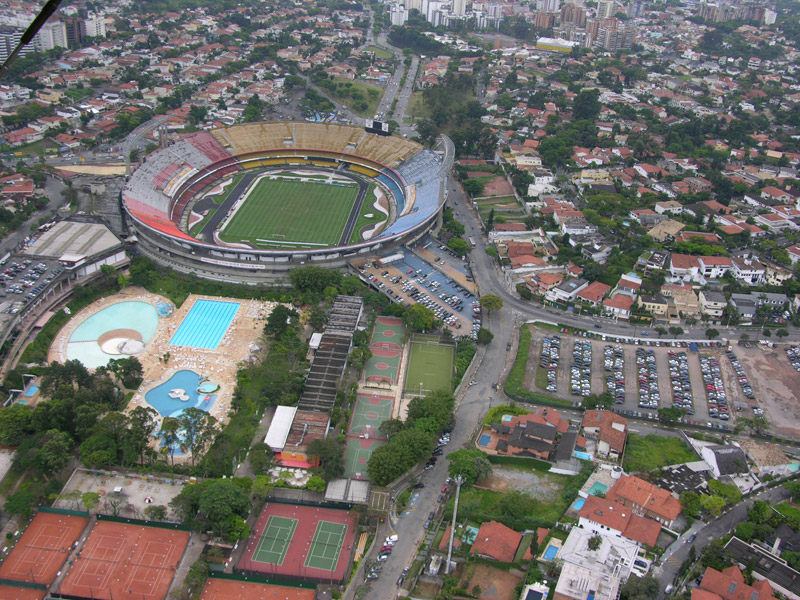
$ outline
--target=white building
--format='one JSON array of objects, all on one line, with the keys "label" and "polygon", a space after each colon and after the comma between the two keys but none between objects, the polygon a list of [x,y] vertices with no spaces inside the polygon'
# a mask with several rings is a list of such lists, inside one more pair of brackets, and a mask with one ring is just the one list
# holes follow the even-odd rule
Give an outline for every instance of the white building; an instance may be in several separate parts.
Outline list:
[{"label": "white building", "polygon": [[85,19],[83,23],[84,35],[88,37],[100,37],[105,38],[106,34],[105,17],[102,15],[90,15],[89,18]]},{"label": "white building", "polygon": [[453,0],[452,7],[452,12],[457,16],[464,16],[466,13],[466,0]]},{"label": "white building", "polygon": [[[629,577],[639,550],[636,543],[612,534],[604,534],[574,526],[558,555],[562,568],[556,587],[554,597],[563,599],[586,600],[587,596],[593,595],[594,600],[614,600],[618,597],[620,588]],[[593,551],[588,545],[600,542]]]},{"label": "white building", "polygon": [[34,38],[34,46],[38,51],[45,52],[53,49],[57,47],[68,48],[66,24],[62,21],[47,21]]},{"label": "white building", "polygon": [[393,26],[403,26],[408,19],[409,12],[407,8],[403,5],[397,4],[392,4],[390,8],[390,21]]}]

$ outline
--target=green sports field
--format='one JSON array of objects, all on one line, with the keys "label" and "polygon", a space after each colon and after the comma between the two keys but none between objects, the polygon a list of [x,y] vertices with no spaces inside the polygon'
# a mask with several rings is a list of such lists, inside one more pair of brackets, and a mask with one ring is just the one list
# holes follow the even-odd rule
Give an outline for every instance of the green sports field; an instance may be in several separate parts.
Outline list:
[{"label": "green sports field", "polygon": [[307,181],[275,180],[264,178],[255,183],[249,191],[249,195],[236,212],[225,224],[218,234],[221,240],[227,242],[248,242],[259,248],[308,248],[332,246],[338,244],[358,194],[358,189],[355,185],[349,186],[332,185]]},{"label": "green sports field", "polygon": [[411,342],[405,384],[405,392],[413,394],[425,393],[441,389],[451,390],[451,380],[453,372],[454,349],[452,345],[433,343],[415,340]]}]

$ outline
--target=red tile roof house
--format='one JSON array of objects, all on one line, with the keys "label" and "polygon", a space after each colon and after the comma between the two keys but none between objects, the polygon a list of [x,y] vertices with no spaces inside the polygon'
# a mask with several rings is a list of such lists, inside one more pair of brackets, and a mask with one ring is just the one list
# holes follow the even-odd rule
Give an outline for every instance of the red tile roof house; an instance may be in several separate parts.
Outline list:
[{"label": "red tile roof house", "polygon": [[611,287],[599,281],[594,281],[577,294],[578,299],[585,301],[595,306],[599,304],[607,293],[611,290]]},{"label": "red tile roof house", "polygon": [[742,573],[738,567],[731,566],[721,572],[707,566],[699,588],[692,588],[691,600],[775,600],[774,592],[767,580],[755,581],[752,586],[746,584]]},{"label": "red tile roof house", "polygon": [[667,527],[672,527],[673,522],[681,513],[680,501],[668,491],[634,476],[623,476],[606,492],[606,498],[631,508],[634,513],[654,519]]},{"label": "red tile roof house", "polygon": [[579,511],[579,526],[605,535],[612,534],[630,539],[640,545],[652,548],[657,545],[657,541],[662,525],[656,521],[633,513],[631,509],[617,503],[611,502],[607,499],[589,495],[585,500],[583,508]]},{"label": "red tile roof house", "polygon": [[481,557],[507,563],[512,563],[523,536],[517,532],[496,521],[491,521],[481,525],[470,552]]},{"label": "red tile roof house", "polygon": [[582,424],[584,436],[594,438],[597,442],[596,452],[599,456],[608,457],[616,460],[622,455],[627,438],[628,420],[625,418],[610,411],[600,410],[587,410],[584,415]]},{"label": "red tile roof house", "polygon": [[492,432],[490,442],[481,448],[484,452],[493,450],[498,454],[534,457],[544,460],[549,460],[554,449],[557,438],[567,432],[570,423],[553,409],[537,408],[532,412],[524,415],[514,416],[509,419],[491,425]]},{"label": "red tile roof house", "polygon": [[618,294],[603,301],[603,305],[605,312],[612,314],[621,320],[629,320],[631,315],[634,299],[630,296],[623,294]]}]

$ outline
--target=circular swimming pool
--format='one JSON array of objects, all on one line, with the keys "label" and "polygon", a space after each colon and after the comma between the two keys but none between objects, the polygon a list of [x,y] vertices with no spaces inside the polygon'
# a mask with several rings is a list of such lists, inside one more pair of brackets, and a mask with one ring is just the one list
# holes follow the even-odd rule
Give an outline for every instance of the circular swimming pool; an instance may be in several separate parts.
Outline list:
[{"label": "circular swimming pool", "polygon": [[155,334],[158,324],[158,315],[155,307],[144,301],[123,301],[104,308],[86,319],[71,334],[67,345],[66,358],[70,360],[77,359],[88,368],[95,368],[106,365],[110,360],[141,352],[146,344]]}]

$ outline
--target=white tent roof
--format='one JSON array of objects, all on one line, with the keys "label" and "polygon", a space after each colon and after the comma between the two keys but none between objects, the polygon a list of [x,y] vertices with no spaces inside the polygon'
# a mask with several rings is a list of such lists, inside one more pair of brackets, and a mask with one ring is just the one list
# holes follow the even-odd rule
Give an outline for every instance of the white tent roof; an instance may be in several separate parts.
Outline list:
[{"label": "white tent roof", "polygon": [[275,413],[265,439],[265,443],[276,452],[281,451],[284,446],[293,422],[297,407],[281,406],[277,406]]}]

